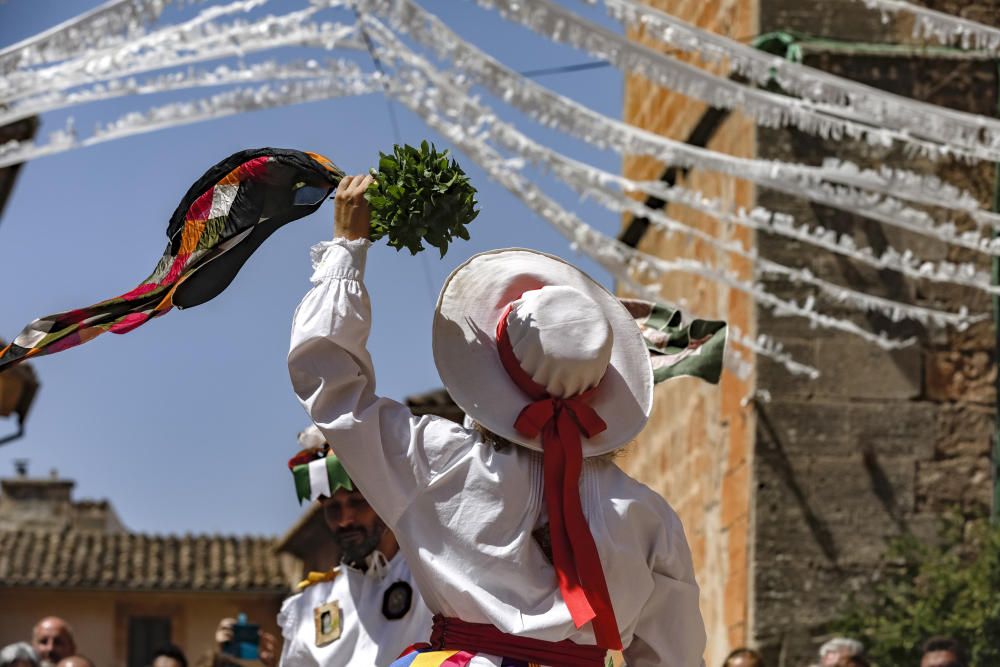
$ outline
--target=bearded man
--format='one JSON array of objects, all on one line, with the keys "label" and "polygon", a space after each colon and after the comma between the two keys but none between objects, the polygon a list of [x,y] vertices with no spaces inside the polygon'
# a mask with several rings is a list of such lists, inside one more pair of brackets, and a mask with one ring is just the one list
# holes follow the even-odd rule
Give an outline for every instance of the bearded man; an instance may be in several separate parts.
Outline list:
[{"label": "bearded man", "polygon": [[341,566],[324,573],[311,573],[299,586],[301,591],[284,602],[278,617],[285,643],[281,658],[281,665],[315,665],[325,667],[367,667],[389,664],[411,645],[426,639],[432,624],[432,616],[415,586],[408,566],[394,535],[351,481],[317,428],[311,427],[299,437],[306,448],[289,462],[300,498],[318,500],[331,535],[341,554]]}]

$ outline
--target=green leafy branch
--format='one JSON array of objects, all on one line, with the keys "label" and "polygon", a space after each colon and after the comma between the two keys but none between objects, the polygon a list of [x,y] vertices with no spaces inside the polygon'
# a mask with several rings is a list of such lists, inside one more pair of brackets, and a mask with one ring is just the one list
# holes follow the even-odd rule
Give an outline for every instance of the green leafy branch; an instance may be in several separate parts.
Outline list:
[{"label": "green leafy branch", "polygon": [[456,237],[468,241],[469,236],[466,226],[478,216],[476,192],[465,173],[454,160],[449,160],[449,151],[438,152],[434,146],[423,140],[419,149],[408,145],[395,145],[391,155],[380,152],[378,168],[370,170],[374,180],[365,193],[371,213],[370,238],[375,241],[388,236],[388,244],[398,250],[405,248],[413,254],[425,249],[424,242],[439,249],[441,257],[445,256],[449,243]]}]

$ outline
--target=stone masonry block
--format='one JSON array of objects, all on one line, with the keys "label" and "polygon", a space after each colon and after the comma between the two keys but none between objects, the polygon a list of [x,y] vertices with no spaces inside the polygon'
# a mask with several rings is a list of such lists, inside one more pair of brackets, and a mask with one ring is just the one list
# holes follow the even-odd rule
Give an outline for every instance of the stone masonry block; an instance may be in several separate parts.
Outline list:
[{"label": "stone masonry block", "polygon": [[758,447],[758,456],[764,450],[778,448],[787,456],[808,461],[803,457],[825,453],[836,453],[848,456],[855,451],[849,441],[850,434],[845,405],[840,403],[813,401],[802,401],[781,397],[757,406],[758,416],[758,438],[766,439]]},{"label": "stone masonry block", "polygon": [[774,453],[757,454],[755,506],[758,512],[776,513],[785,516],[801,515],[807,520],[814,518],[824,521],[843,520],[851,516],[868,514],[872,520],[883,517],[891,521],[901,521],[915,508],[916,461],[908,456],[895,458],[859,455],[845,458],[815,457],[809,462],[786,461]]},{"label": "stone masonry block", "polygon": [[993,355],[985,351],[960,352],[956,351],[942,351],[927,353],[926,372],[927,394],[930,399],[944,401],[963,401],[991,405],[996,401],[995,383],[997,370]]},{"label": "stone masonry block", "polygon": [[933,457],[934,443],[940,436],[939,420],[941,409],[938,404],[924,401],[890,401],[886,402],[853,402],[844,406],[845,415],[848,423],[848,441],[855,451],[870,450],[879,456],[898,457],[912,457],[920,461]]},{"label": "stone masonry block", "polygon": [[819,340],[817,344],[817,357],[819,369],[823,375],[816,381],[816,395],[849,397],[854,400],[865,399],[911,399],[920,396],[922,379],[922,368],[920,350],[914,347],[888,352],[855,337],[844,337],[843,339]]},{"label": "stone masonry block", "polygon": [[[768,392],[773,399],[806,399],[812,395],[814,381],[807,376],[793,374],[778,362],[767,357],[757,356],[757,387]],[[816,341],[809,338],[794,339],[786,338],[781,341],[784,351],[796,362],[816,367]]]},{"label": "stone masonry block", "polygon": [[946,404],[940,409],[938,417],[938,437],[935,447],[938,458],[949,458],[989,456],[996,427],[995,407],[991,406],[966,404]]},{"label": "stone masonry block", "polygon": [[960,511],[967,516],[983,516],[988,514],[992,498],[991,465],[988,455],[975,458],[967,457],[925,462],[919,464],[917,478],[917,506],[920,511],[942,513]]},{"label": "stone masonry block", "polygon": [[[833,514],[817,504],[801,504],[798,499],[786,497],[773,511],[769,511],[766,518],[758,519],[755,540],[755,557],[758,562],[778,563],[790,560],[806,568],[836,566],[843,567],[860,564],[872,566],[883,560],[891,538],[908,529],[908,519],[896,520],[886,513],[864,508],[860,514]],[[759,508],[758,516],[766,510]]]}]

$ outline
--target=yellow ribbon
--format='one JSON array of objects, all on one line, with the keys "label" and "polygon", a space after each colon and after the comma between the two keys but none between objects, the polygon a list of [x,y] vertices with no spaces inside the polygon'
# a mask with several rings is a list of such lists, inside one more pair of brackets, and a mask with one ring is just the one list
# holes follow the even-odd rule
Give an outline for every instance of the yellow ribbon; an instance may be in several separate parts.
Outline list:
[{"label": "yellow ribbon", "polygon": [[299,582],[296,586],[296,590],[300,592],[308,587],[317,583],[332,581],[339,575],[339,569],[335,569],[325,572],[320,572],[312,571],[307,574],[306,578]]}]

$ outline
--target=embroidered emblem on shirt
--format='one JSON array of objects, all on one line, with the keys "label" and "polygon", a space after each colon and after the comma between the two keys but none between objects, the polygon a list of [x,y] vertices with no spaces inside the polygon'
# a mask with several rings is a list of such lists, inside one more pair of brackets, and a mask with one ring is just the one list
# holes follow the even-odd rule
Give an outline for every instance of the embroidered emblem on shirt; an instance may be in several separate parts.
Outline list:
[{"label": "embroidered emblem on shirt", "polygon": [[390,586],[384,593],[382,608],[382,612],[385,617],[390,620],[397,620],[404,617],[410,609],[413,594],[411,586],[404,581],[397,581]]},{"label": "embroidered emblem on shirt", "polygon": [[321,647],[331,643],[340,638],[341,634],[341,611],[337,601],[333,601],[314,608],[315,634],[315,646]]}]

